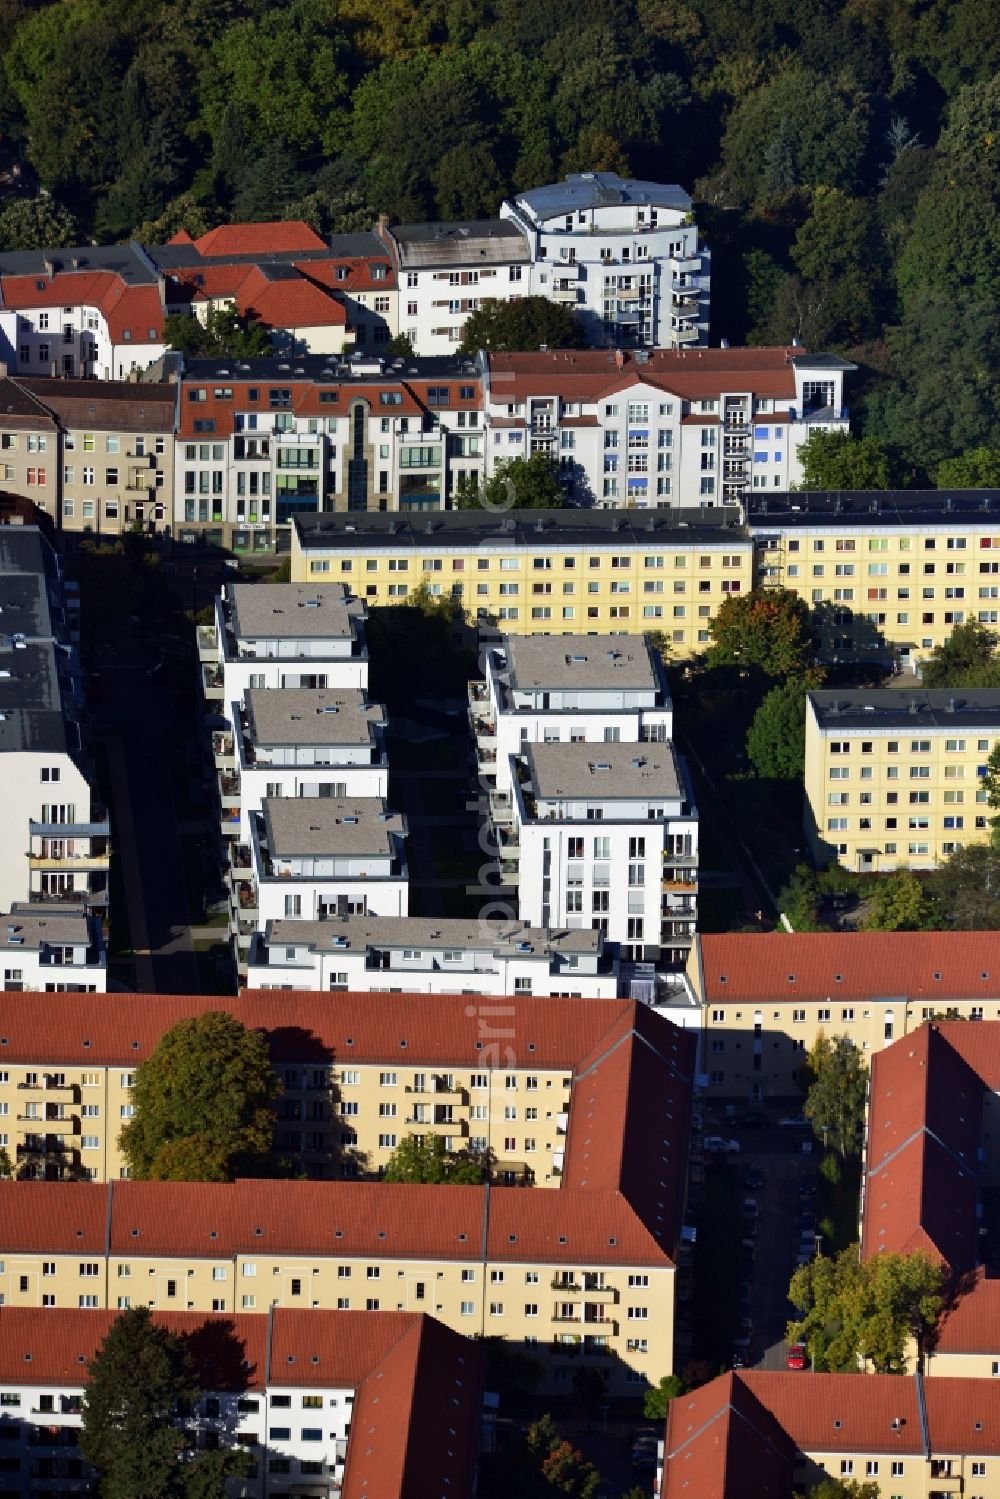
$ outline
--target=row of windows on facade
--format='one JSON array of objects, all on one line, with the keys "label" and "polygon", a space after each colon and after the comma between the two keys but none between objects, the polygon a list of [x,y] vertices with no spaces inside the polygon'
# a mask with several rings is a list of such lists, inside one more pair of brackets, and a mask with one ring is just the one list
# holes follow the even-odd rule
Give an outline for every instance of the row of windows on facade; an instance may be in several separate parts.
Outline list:
[{"label": "row of windows on facade", "polygon": [[[742,569],[746,560],[739,554],[699,554],[698,569],[721,568],[726,571]],[[591,556],[586,560],[590,569],[609,567],[613,570],[631,570],[638,567],[638,559],[629,555],[616,555],[608,557]],[[407,558],[370,558],[365,560],[365,571],[376,572],[383,568],[390,572],[407,572],[411,563]],[[499,559],[476,558],[476,571],[490,571],[495,562],[500,571],[520,571],[524,568],[526,559],[512,557]],[[531,561],[532,571],[553,571],[557,561],[562,570],[576,570],[577,558],[570,556],[555,560],[550,557],[533,557]],[[354,559],[341,559],[335,570],[331,559],[313,559],[310,564],[310,571],[327,572],[334,570],[347,574],[354,571]],[[424,558],[418,564],[414,559],[414,568],[427,572],[443,571],[444,563],[441,558]],[[648,570],[664,569],[666,560],[663,555],[643,556],[642,567]],[[450,569],[454,572],[466,571],[466,558],[456,557],[451,559]],[[672,559],[674,568],[687,569],[688,557],[684,554],[675,554]],[[709,582],[698,585],[703,590],[712,586]]]},{"label": "row of windows on facade", "polygon": [[[134,444],[134,451],[127,456],[143,457],[151,455],[163,455],[166,450],[166,438],[162,436],[148,437],[144,434],[135,434],[126,440]],[[48,438],[46,434],[25,434],[26,444],[25,450],[30,454],[45,454],[48,450]],[[12,452],[20,450],[20,433],[0,433],[0,452]],[[110,455],[121,454],[121,436],[106,435],[103,440],[103,451]],[[82,433],[81,438],[81,451],[86,452],[98,452],[98,433]],[[63,434],[62,443],[63,451],[76,451],[76,434],[68,432]]]}]

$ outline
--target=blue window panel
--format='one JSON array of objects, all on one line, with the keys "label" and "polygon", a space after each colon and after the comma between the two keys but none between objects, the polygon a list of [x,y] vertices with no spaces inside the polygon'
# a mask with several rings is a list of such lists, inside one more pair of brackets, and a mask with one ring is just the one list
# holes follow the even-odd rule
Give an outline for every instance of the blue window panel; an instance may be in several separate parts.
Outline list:
[{"label": "blue window panel", "polygon": [[648,487],[648,478],[644,477],[629,477],[627,480],[627,488],[630,490],[646,490]]},{"label": "blue window panel", "polygon": [[774,458],[774,462],[779,463],[782,461],[782,456],[783,456],[781,451],[776,451],[773,456]]},{"label": "blue window panel", "polygon": [[755,451],[754,456],[754,463],[768,463],[768,453],[765,451]]}]

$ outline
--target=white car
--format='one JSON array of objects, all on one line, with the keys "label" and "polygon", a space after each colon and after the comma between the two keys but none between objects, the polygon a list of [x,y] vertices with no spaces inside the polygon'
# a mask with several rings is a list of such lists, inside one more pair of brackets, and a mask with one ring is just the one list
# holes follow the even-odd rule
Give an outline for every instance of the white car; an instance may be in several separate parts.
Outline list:
[{"label": "white car", "polygon": [[704,1141],[704,1149],[710,1153],[723,1154],[739,1153],[741,1147],[738,1141],[718,1136],[707,1136]]}]

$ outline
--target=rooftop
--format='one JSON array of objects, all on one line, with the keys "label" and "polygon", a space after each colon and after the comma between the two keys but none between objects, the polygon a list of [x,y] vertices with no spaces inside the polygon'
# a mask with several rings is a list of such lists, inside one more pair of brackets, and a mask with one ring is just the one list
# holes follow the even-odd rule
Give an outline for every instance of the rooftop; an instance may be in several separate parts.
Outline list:
[{"label": "rooftop", "polygon": [[357,550],[397,552],[434,550],[442,547],[457,550],[481,549],[484,555],[501,554],[518,549],[527,551],[570,546],[604,546],[686,547],[697,544],[727,546],[744,539],[732,514],[722,505],[702,510],[660,510],[630,514],[619,511],[581,509],[533,511],[522,510],[507,515],[481,510],[436,511],[430,519],[401,513],[362,512],[309,518],[296,515],[292,517],[297,541],[303,550],[320,552]]},{"label": "rooftop", "polygon": [[752,534],[765,533],[780,528],[805,528],[831,526],[838,528],[891,527],[918,529],[931,525],[945,525],[960,531],[971,525],[990,525],[989,516],[1000,516],[1000,489],[973,490],[914,490],[806,492],[765,494],[751,491],[747,499],[747,519]]},{"label": "rooftop", "polygon": [[278,689],[248,689],[245,694],[249,737],[255,745],[344,745],[367,744],[373,740],[375,728],[386,723],[382,705],[369,703],[363,690],[333,689],[282,688]]},{"label": "rooftop", "polygon": [[[258,357],[249,362],[220,358],[184,358],[184,380],[192,384],[222,380],[247,386],[264,382],[287,385],[305,381],[322,385],[359,383],[368,386],[374,383],[389,386],[415,380],[479,380],[479,369],[474,359],[458,355],[420,356],[390,359],[376,354],[299,354],[292,358],[286,356]],[[236,401],[245,396],[245,391],[237,391]]]},{"label": "rooftop", "polygon": [[388,231],[396,246],[401,269],[431,268],[438,265],[530,262],[530,250],[520,229],[507,219],[493,219],[446,222],[405,224],[394,226]]},{"label": "rooftop", "polygon": [[36,527],[0,527],[0,752],[30,751],[59,753],[78,746],[78,733],[68,730],[55,631],[49,602],[49,582],[55,576],[50,547]]},{"label": "rooftop", "polygon": [[398,839],[406,834],[405,820],[401,814],[388,811],[382,797],[343,799],[313,797],[271,797],[264,799],[262,813],[270,857],[370,855],[391,856],[396,852]]},{"label": "rooftop", "polygon": [[576,211],[619,205],[651,206],[668,208],[687,213],[692,209],[692,198],[680,186],[623,178],[613,172],[587,172],[567,175],[563,181],[516,194],[515,202],[526,204],[536,217],[543,219]]},{"label": "rooftop", "polygon": [[[173,433],[176,408],[176,387],[168,383],[79,380],[18,376],[16,383],[51,411],[64,426],[102,430]],[[14,383],[9,380],[0,385],[0,406],[3,401],[3,386]]]},{"label": "rooftop", "polygon": [[518,920],[487,921],[450,918],[353,916],[332,917],[320,922],[290,921],[268,921],[265,940],[276,945],[304,945],[317,952],[335,949],[419,949],[488,951],[503,957],[547,958],[556,953],[579,953],[597,956],[601,949],[601,934],[589,929],[538,929]]},{"label": "rooftop", "polygon": [[278,638],[349,639],[355,635],[358,622],[365,617],[364,603],[350,597],[344,585],[286,583],[229,584],[224,586],[224,599],[228,603],[232,630],[237,641]]},{"label": "rooftop", "polygon": [[128,286],[156,286],[156,270],[140,245],[133,243],[106,246],[88,245],[72,248],[19,250],[0,253],[0,277],[34,277],[48,282],[56,275],[83,273],[91,277],[94,272],[112,272]]},{"label": "rooftop", "polygon": [[497,658],[504,657],[510,689],[535,690],[558,688],[658,690],[663,683],[649,646],[643,637],[625,634],[604,636],[507,636],[492,653],[499,671],[506,670]]},{"label": "rooftop", "polygon": [[[718,400],[722,395],[748,392],[794,405],[796,393],[795,369],[824,370],[834,356],[810,355],[791,346],[726,348],[699,348],[647,350],[552,350],[545,352],[489,353],[488,372],[499,408],[534,396],[559,395],[568,400],[590,402],[644,384],[685,401]],[[723,416],[720,411],[694,414],[694,419],[717,425]]]},{"label": "rooftop", "polygon": [[537,801],[563,797],[620,800],[639,798],[680,798],[683,792],[672,744],[640,744],[542,743],[526,745],[524,752],[531,784]]},{"label": "rooftop", "polygon": [[92,926],[85,907],[68,905],[15,904],[9,913],[0,913],[0,948],[11,946],[11,937],[15,937],[19,948],[36,951],[47,945],[81,946],[90,947]]},{"label": "rooftop", "polygon": [[1000,690],[978,689],[942,689],[908,690],[813,691],[807,695],[819,725],[826,730],[850,732],[878,729],[919,731],[934,730],[951,733],[970,727],[1000,727]]}]

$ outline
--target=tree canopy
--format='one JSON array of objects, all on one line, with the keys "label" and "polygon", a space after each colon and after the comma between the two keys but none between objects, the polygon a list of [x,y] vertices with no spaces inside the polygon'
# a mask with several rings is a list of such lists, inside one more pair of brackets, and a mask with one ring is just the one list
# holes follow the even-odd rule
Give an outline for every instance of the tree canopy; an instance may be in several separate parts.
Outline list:
[{"label": "tree canopy", "polygon": [[1000,850],[987,843],[972,843],[959,849],[927,876],[927,887],[937,910],[937,926],[945,929],[971,931],[984,930],[1000,930]]},{"label": "tree canopy", "polygon": [[770,677],[783,678],[804,672],[813,662],[813,645],[810,633],[808,605],[797,595],[786,589],[755,589],[745,594],[729,594],[709,623],[710,644],[707,654],[708,667],[728,666],[744,670],[756,669]]},{"label": "tree canopy", "polygon": [[805,715],[806,693],[821,683],[822,673],[810,672],[794,676],[771,689],[764,697],[752,720],[747,736],[747,754],[758,776],[774,779],[795,779],[803,776],[805,760]]},{"label": "tree canopy", "polygon": [[279,1170],[271,1150],[275,1126],[274,1104],[281,1087],[272,1068],[265,1038],[222,1011],[208,1011],[177,1024],[161,1038],[150,1057],[138,1065],[132,1096],[135,1112],[121,1130],[120,1144],[133,1176],[140,1179],[225,1181],[240,1175],[271,1175]]},{"label": "tree canopy", "polygon": [[847,1036],[829,1037],[821,1031],[809,1053],[804,1070],[807,1092],[804,1111],[818,1139],[844,1157],[859,1153],[867,1091],[867,1069],[857,1049]]},{"label": "tree canopy", "polygon": [[922,684],[929,688],[1000,688],[1000,657],[997,653],[1000,635],[973,618],[954,627],[947,639],[933,649],[921,664]]},{"label": "tree canopy", "polygon": [[183,1411],[199,1394],[191,1355],[183,1339],[154,1322],[147,1307],[138,1307],[119,1314],[89,1365],[79,1445],[82,1457],[99,1472],[101,1499],[204,1499],[225,1493],[225,1479],[248,1471],[249,1456],[238,1447],[192,1454],[188,1451]]},{"label": "tree canopy", "polygon": [[800,1316],[787,1327],[790,1340],[804,1343],[817,1371],[856,1372],[865,1360],[879,1373],[904,1373],[909,1339],[922,1339],[934,1324],[942,1308],[945,1269],[920,1252],[906,1256],[886,1253],[861,1263],[856,1243],[843,1250],[836,1258],[821,1256],[793,1272],[788,1297]]},{"label": "tree canopy", "polygon": [[533,295],[513,301],[486,298],[478,308],[470,314],[465,324],[461,351],[470,354],[483,350],[494,352],[534,351],[544,347],[554,349],[579,347],[583,340],[578,323],[566,307],[543,296]]},{"label": "tree canopy", "polygon": [[558,481],[558,469],[553,460],[543,453],[534,453],[527,457],[517,457],[500,463],[492,476],[478,485],[459,481],[454,497],[454,509],[489,509],[499,511],[511,509],[555,509],[565,507],[565,494]]},{"label": "tree canopy", "polygon": [[846,432],[815,429],[798,453],[804,474],[798,488],[804,491],[879,490],[889,488],[892,482],[890,459],[883,445],[874,437],[856,437]]},{"label": "tree canopy", "polygon": [[204,323],[192,314],[172,314],[164,320],[164,340],[168,347],[182,351],[193,357],[222,357],[248,359],[267,355],[272,352],[271,335],[269,330],[253,313],[243,316],[231,310],[211,309]]},{"label": "tree canopy", "polygon": [[421,1136],[409,1134],[400,1141],[385,1167],[384,1180],[395,1183],[424,1184],[478,1185],[484,1182],[486,1161],[473,1155],[447,1152],[443,1136],[431,1134]]},{"label": "tree canopy", "polygon": [[935,903],[926,885],[917,874],[905,869],[900,869],[877,879],[868,893],[868,909],[863,924],[866,931],[920,931],[934,928],[936,924]]}]

